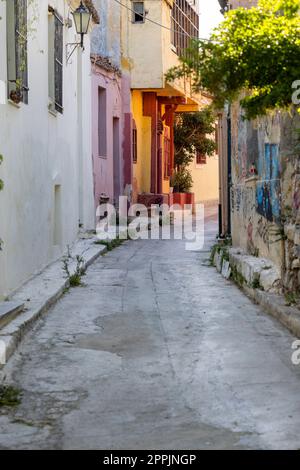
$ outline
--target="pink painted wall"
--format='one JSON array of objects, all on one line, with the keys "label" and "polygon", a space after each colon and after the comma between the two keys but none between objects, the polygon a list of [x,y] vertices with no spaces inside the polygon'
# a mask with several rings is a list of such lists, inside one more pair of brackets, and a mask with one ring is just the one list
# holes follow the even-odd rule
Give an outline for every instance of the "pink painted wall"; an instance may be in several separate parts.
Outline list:
[{"label": "pink painted wall", "polygon": [[123,118],[123,138],[122,142],[123,162],[123,180],[124,186],[132,184],[133,176],[132,148],[132,120],[131,97],[131,89],[130,76],[127,72],[123,72],[122,81],[122,96]]},{"label": "pink painted wall", "polygon": [[[110,198],[110,203],[123,192],[123,153],[122,149],[123,137],[123,120],[121,86],[121,78],[112,72],[109,72],[95,65],[92,65],[92,144],[94,185],[95,205],[98,206],[100,194],[105,192]],[[99,155],[102,145],[99,146],[99,119],[105,119],[106,147],[106,155]],[[106,106],[99,104],[99,88],[106,90]],[[114,133],[117,128],[114,124],[115,117],[119,119],[119,126],[118,139]],[[116,154],[119,154],[119,162],[116,161]],[[118,146],[118,151],[114,146],[114,141]],[[103,126],[100,126],[101,131],[100,136],[103,130]]]}]

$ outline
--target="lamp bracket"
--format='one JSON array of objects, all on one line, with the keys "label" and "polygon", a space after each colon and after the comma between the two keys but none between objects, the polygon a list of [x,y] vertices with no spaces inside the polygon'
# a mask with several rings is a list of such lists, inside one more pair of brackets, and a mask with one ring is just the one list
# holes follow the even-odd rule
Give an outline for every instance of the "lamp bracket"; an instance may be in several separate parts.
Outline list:
[{"label": "lamp bracket", "polygon": [[81,46],[81,42],[77,42],[75,43],[67,43],[66,46],[66,63],[67,65],[71,63],[70,59],[71,59],[72,56],[77,48],[77,47]]}]

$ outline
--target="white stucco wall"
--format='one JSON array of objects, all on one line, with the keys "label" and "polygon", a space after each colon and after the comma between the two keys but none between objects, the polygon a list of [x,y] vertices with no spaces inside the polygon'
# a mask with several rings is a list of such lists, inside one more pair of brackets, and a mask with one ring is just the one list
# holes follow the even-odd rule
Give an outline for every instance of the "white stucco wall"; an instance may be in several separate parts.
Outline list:
[{"label": "white stucco wall", "polygon": [[[3,250],[0,254],[0,296],[6,295],[61,254],[65,247],[77,238],[80,222],[86,228],[94,228],[93,186],[91,148],[91,86],[89,48],[89,39],[85,37],[85,51],[77,50],[73,56],[71,64],[66,65],[65,43],[77,41],[74,28],[64,27],[64,113],[54,116],[48,112],[48,2],[37,2],[39,17],[36,26],[36,32],[29,36],[28,47],[29,104],[17,106],[9,102],[0,106],[0,153],[5,157],[0,169],[0,177],[5,181],[5,188],[0,194],[0,237],[4,240]],[[0,80],[6,81],[6,1],[0,1]],[[55,205],[54,189],[56,184],[61,186],[60,215],[61,236],[59,246],[54,245]],[[51,0],[51,4],[65,20],[68,15],[68,5],[64,0]]]}]

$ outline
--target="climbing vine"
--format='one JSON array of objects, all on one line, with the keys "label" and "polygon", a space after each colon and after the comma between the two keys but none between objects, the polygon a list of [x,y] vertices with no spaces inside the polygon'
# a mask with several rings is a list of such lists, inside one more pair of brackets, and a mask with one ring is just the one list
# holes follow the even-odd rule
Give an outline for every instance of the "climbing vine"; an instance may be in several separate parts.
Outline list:
[{"label": "climbing vine", "polygon": [[166,76],[169,81],[187,75],[191,76],[195,90],[208,90],[214,97],[216,106],[220,108],[226,103],[239,98],[247,118],[254,118],[259,115],[263,115],[272,109],[289,107],[292,103],[292,85],[296,80],[300,80],[300,0],[258,0],[258,6],[249,9],[241,8],[229,11],[225,16],[225,20],[214,31],[209,41],[199,40],[192,42],[188,53],[180,59],[180,65],[171,69]]}]

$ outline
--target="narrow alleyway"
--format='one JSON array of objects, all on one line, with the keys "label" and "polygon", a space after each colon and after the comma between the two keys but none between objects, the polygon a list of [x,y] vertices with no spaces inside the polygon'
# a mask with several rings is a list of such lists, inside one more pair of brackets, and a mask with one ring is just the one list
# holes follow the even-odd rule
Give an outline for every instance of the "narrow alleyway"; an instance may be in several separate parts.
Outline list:
[{"label": "narrow alleyway", "polygon": [[88,270],[83,287],[70,290],[39,323],[7,366],[7,375],[24,391],[21,405],[8,413],[0,411],[0,448],[137,449],[296,448],[300,448],[300,368],[291,364],[291,345],[294,339],[282,326],[260,310],[237,288],[208,265],[209,245],[213,242],[217,227],[216,212],[210,210],[206,225],[207,243],[204,252],[187,252],[183,241],[129,241],[100,259]]}]

